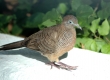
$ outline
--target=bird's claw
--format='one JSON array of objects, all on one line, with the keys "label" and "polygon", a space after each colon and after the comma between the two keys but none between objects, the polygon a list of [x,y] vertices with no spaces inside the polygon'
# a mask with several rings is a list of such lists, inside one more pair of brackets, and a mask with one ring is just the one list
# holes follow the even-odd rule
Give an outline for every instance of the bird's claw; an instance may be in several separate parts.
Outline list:
[{"label": "bird's claw", "polygon": [[54,64],[59,65],[60,68],[68,70],[76,70],[78,66],[70,66],[61,62],[58,62]]},{"label": "bird's claw", "polygon": [[59,69],[62,68],[60,69],[65,69],[71,71],[72,70],[76,70],[78,66],[70,66],[61,62],[51,62],[47,64],[50,65],[51,65],[51,70],[53,66]]},{"label": "bird's claw", "polygon": [[51,63],[46,63],[47,65],[51,65],[51,70],[53,67],[53,66],[59,69],[61,69],[59,68],[61,67],[53,62],[49,62]]}]

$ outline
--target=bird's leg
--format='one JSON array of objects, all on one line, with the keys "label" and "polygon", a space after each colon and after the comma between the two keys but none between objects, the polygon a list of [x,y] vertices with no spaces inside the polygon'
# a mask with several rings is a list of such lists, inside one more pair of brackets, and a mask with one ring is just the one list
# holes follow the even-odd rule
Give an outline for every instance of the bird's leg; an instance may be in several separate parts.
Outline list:
[{"label": "bird's leg", "polygon": [[51,70],[53,67],[53,66],[59,69],[62,68],[62,69],[71,70],[76,70],[78,66],[70,66],[61,62],[51,62],[46,64],[51,65]]},{"label": "bird's leg", "polygon": [[60,68],[68,70],[76,70],[78,66],[70,66],[61,62],[56,62],[54,63],[60,67]]},{"label": "bird's leg", "polygon": [[60,65],[55,64],[55,62],[49,62],[51,63],[46,63],[47,65],[51,65],[51,70],[53,67],[53,66],[59,69],[60,69]]}]

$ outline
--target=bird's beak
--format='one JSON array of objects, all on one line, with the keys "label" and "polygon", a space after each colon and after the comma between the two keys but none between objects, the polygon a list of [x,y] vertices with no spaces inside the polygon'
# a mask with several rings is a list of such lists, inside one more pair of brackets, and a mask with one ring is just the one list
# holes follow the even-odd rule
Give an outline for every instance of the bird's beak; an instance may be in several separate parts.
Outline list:
[{"label": "bird's beak", "polygon": [[82,30],[81,26],[78,25],[80,24],[72,24],[77,27],[75,28],[78,28]]}]

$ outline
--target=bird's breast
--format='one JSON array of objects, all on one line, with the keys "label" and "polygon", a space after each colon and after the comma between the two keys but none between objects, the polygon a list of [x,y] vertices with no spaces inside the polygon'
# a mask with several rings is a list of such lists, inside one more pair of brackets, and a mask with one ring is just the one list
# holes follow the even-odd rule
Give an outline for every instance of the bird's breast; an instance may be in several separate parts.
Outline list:
[{"label": "bird's breast", "polygon": [[64,50],[62,51],[66,52],[72,49],[75,43],[76,39],[76,33],[75,29],[71,30],[67,30],[63,32],[63,33],[59,38],[59,40],[57,46],[58,50]]}]

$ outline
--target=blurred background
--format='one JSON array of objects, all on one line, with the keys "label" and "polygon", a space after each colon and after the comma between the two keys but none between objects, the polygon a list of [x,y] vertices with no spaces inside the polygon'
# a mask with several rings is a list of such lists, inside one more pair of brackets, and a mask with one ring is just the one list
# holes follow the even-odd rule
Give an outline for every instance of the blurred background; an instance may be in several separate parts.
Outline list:
[{"label": "blurred background", "polygon": [[110,53],[110,0],[0,0],[0,33],[4,33],[18,36],[22,37],[26,37],[40,30],[41,29],[55,25],[59,24],[62,20],[62,17],[66,15],[71,14],[77,17],[78,20],[80,25],[83,29],[83,31],[77,30],[77,39],[75,47],[86,49],[98,52],[102,52],[108,54]]}]

